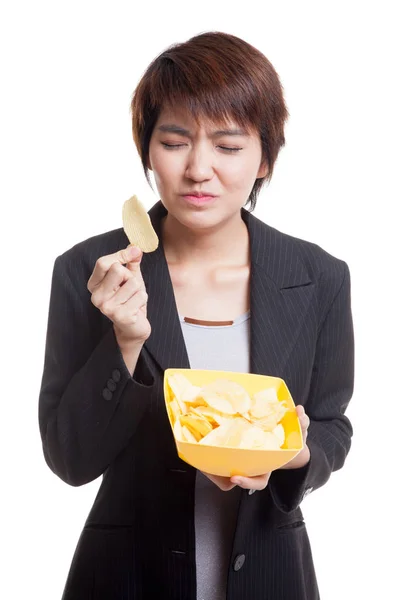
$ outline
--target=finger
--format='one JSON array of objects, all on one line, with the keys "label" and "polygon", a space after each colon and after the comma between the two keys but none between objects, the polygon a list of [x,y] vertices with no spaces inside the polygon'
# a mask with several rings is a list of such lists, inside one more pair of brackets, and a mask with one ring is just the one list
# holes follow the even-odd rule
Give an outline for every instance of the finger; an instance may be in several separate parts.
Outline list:
[{"label": "finger", "polygon": [[135,265],[136,264],[140,264],[141,260],[143,256],[143,251],[137,246],[131,245],[127,246],[127,250],[133,254],[133,256],[128,262],[127,260],[127,264]]},{"label": "finger", "polygon": [[310,417],[309,419],[308,415],[304,415],[304,417],[302,421],[304,425],[304,429],[307,431],[310,425]]},{"label": "finger", "polygon": [[304,408],[301,404],[296,407],[296,410],[302,430],[307,430],[309,426],[310,422],[310,420],[308,416],[305,412]]},{"label": "finger", "polygon": [[116,292],[122,288],[124,288],[128,281],[130,281],[129,288],[129,294],[124,300],[128,299],[134,292],[133,287],[135,284],[138,288],[137,278],[125,267],[118,263],[113,263],[101,282],[93,291],[91,299],[92,303],[99,308],[106,302],[112,299]]},{"label": "finger", "polygon": [[140,253],[135,259],[130,261],[126,264],[126,268],[130,271],[135,274],[135,275],[139,280],[140,285],[144,287],[146,287],[145,286],[141,270],[141,262],[143,255],[143,251],[139,248]]},{"label": "finger", "polygon": [[[116,319],[119,323],[126,323],[130,322],[130,317],[137,315],[138,311],[147,304],[148,298],[147,291],[143,288],[138,289],[137,282],[133,282],[133,277],[121,287],[119,291],[112,295],[108,300],[103,302],[99,307],[102,311],[105,314],[115,322]],[[92,295],[95,296],[96,292]]]},{"label": "finger", "polygon": [[144,286],[136,275],[132,275],[118,290],[116,290],[112,297],[113,301],[118,305],[126,303],[140,292],[142,292],[146,295],[146,299],[141,305],[141,306],[147,302],[147,294]]},{"label": "finger", "polygon": [[135,269],[139,265],[141,261],[143,256],[143,251],[138,247],[132,245],[128,247],[128,250],[135,254],[134,255],[132,259],[130,259],[127,263],[127,267],[128,265],[132,268]]},{"label": "finger", "polygon": [[242,477],[235,476],[230,479],[231,482],[236,484],[244,489],[248,489],[261,490],[265,489],[268,483],[270,477],[270,473],[262,475],[253,477]]},{"label": "finger", "polygon": [[303,431],[303,432],[307,432],[308,428],[310,424],[310,420],[308,416],[307,415],[303,415],[300,420],[300,424]]},{"label": "finger", "polygon": [[202,471],[202,473],[223,491],[229,491],[234,488],[236,484],[231,483],[229,477],[225,477],[213,475]]},{"label": "finger", "polygon": [[310,424],[310,420],[308,416],[305,412],[304,407],[300,405],[296,406],[296,411],[299,418],[299,421],[301,429],[303,441],[303,448],[306,444],[306,442],[308,435],[308,429]]},{"label": "finger", "polygon": [[141,255],[138,261],[133,261],[126,264],[126,268],[132,273],[133,273],[137,280],[140,287],[145,287],[145,285],[142,274],[140,264],[142,256]]},{"label": "finger", "polygon": [[[147,303],[147,294],[143,289],[134,294],[134,296],[124,304],[117,304],[103,305],[103,310],[105,310],[112,320],[121,324],[130,324],[133,318],[138,316],[138,311]],[[132,322],[135,322],[135,318]]]},{"label": "finger", "polygon": [[88,280],[87,287],[90,292],[93,292],[95,288],[99,285],[113,264],[117,263],[122,265],[133,262],[136,260],[141,260],[142,252],[139,248],[130,245],[126,248],[118,251],[118,252],[100,257],[96,262],[93,272]]}]

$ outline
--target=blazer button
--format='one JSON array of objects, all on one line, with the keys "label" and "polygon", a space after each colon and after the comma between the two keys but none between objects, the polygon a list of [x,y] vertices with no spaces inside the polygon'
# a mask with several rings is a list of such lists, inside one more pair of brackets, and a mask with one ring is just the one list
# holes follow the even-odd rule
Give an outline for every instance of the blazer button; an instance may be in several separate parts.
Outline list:
[{"label": "blazer button", "polygon": [[112,392],[116,390],[117,386],[114,380],[113,379],[109,379],[107,382],[107,388]]},{"label": "blazer button", "polygon": [[104,399],[108,401],[112,400],[113,394],[108,388],[104,388],[102,394]]},{"label": "blazer button", "polygon": [[233,566],[234,571],[239,571],[242,567],[245,561],[245,555],[243,554],[239,554],[235,559]]},{"label": "blazer button", "polygon": [[121,378],[121,374],[119,370],[118,369],[114,369],[112,372],[112,377],[113,381],[117,383],[119,382]]}]

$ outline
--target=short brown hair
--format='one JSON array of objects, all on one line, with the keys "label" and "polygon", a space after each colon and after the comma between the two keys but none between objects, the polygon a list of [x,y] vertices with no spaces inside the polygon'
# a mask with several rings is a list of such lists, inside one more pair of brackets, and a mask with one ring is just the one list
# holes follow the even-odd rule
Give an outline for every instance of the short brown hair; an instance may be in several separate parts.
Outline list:
[{"label": "short brown hair", "polygon": [[191,38],[186,42],[172,45],[153,60],[145,72],[134,92],[131,104],[133,138],[140,156],[147,181],[151,185],[148,166],[148,159],[150,140],[156,122],[163,107],[178,105],[187,109],[197,122],[202,118],[219,124],[230,117],[242,128],[259,131],[262,150],[262,159],[268,163],[268,175],[256,180],[246,204],[250,203],[250,211],[254,211],[258,194],[265,180],[270,181],[275,163],[281,147],[285,144],[284,125],[289,116],[279,77],[271,63],[259,50],[236,36],[221,32],[206,32]]}]

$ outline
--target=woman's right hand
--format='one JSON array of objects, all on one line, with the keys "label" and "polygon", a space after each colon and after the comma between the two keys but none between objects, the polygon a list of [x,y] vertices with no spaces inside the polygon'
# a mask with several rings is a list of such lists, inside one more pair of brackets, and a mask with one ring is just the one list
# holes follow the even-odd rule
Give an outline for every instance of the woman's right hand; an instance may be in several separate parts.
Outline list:
[{"label": "woman's right hand", "polygon": [[120,348],[136,344],[142,344],[150,336],[151,326],[147,318],[147,301],[148,297],[140,268],[140,264],[143,253],[138,247],[129,245],[128,247],[113,254],[100,257],[97,261],[87,284],[87,288],[92,294],[91,301],[99,310],[113,322],[115,334]]}]

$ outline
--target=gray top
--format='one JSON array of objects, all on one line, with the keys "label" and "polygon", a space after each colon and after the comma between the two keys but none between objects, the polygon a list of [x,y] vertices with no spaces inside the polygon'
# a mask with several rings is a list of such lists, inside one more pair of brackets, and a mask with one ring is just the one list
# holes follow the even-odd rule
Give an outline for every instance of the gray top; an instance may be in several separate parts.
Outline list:
[{"label": "gray top", "polygon": [[[241,492],[241,488],[236,487],[228,492],[223,492],[198,470],[196,478],[195,500],[196,565],[197,583],[197,600],[226,600],[226,585],[232,546]],[[181,325],[191,368],[245,372],[250,372],[250,310],[247,313],[235,319],[232,325],[221,326],[203,325],[188,323],[180,316]]]}]

